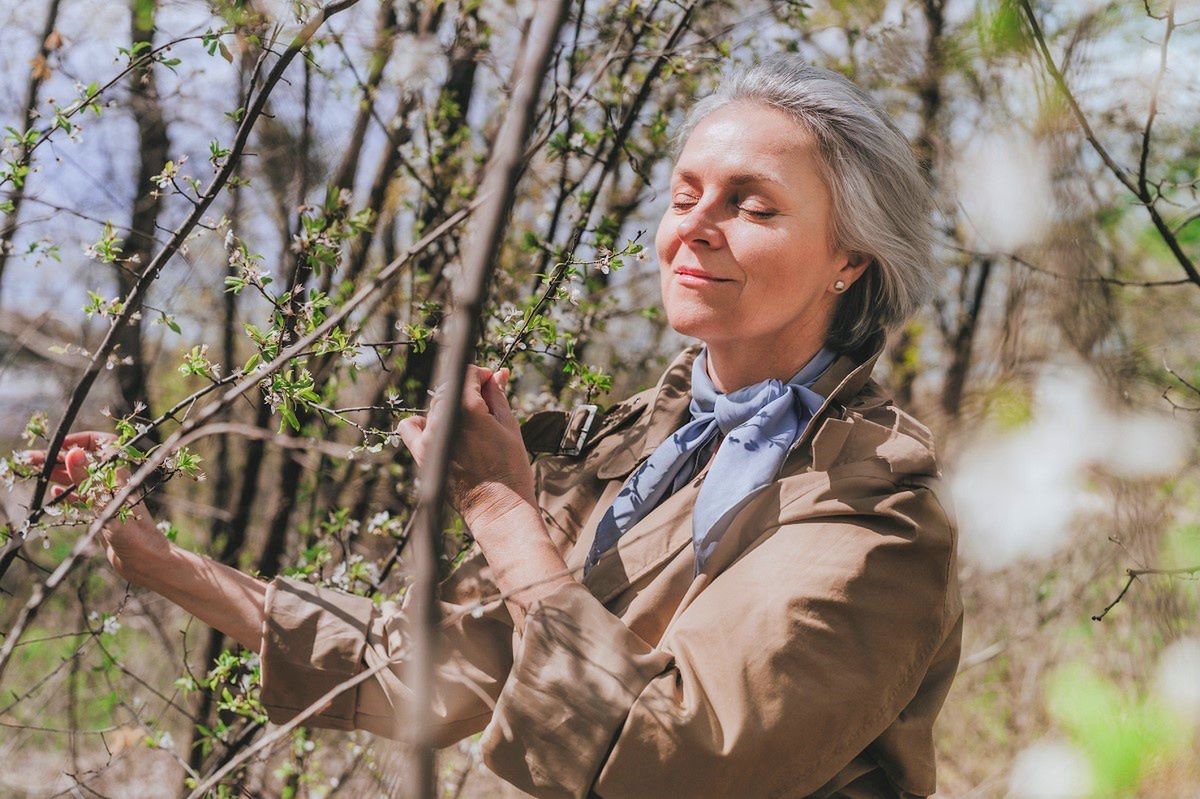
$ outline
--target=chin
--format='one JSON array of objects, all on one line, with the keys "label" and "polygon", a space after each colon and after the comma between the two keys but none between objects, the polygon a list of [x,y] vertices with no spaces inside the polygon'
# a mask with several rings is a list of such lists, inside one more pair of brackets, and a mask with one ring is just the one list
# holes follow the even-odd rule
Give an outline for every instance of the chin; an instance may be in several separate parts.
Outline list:
[{"label": "chin", "polygon": [[727,303],[716,304],[704,301],[690,291],[682,290],[668,282],[663,288],[663,306],[669,325],[681,335],[705,341],[716,341],[744,334],[750,320],[744,319]]},{"label": "chin", "polygon": [[706,342],[720,340],[727,337],[739,327],[736,323],[731,326],[728,320],[723,320],[710,309],[696,308],[677,309],[667,309],[667,320],[671,327],[678,333],[684,336],[701,340]]}]

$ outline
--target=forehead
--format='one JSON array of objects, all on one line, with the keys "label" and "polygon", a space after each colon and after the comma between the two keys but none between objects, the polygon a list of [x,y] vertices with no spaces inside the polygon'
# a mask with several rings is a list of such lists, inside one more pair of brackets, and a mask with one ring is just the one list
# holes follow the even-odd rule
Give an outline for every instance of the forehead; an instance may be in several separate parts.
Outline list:
[{"label": "forehead", "polygon": [[785,181],[789,178],[800,180],[816,175],[818,153],[815,141],[807,129],[786,112],[757,102],[738,101],[724,106],[705,116],[691,131],[675,165],[674,174],[709,172],[747,174],[761,173]]}]

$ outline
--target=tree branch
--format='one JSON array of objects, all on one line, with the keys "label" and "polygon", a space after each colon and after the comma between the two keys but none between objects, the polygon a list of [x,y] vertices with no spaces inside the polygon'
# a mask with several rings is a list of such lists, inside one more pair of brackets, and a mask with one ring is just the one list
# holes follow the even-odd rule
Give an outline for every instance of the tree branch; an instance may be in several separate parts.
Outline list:
[{"label": "tree branch", "polygon": [[[1146,209],[1155,228],[1187,276],[1187,281],[1200,287],[1200,273],[1192,259],[1187,256],[1170,226],[1157,210],[1155,197],[1150,196],[1144,173],[1144,163],[1137,178],[1131,178],[1125,169],[1118,164],[1099,140],[1053,59],[1029,0],[1020,0],[1020,5],[1025,14],[1038,49],[1056,85],[1062,93],[1083,131],[1086,138],[1108,168],[1121,184],[1135,196]],[[1156,109],[1156,102],[1152,99],[1150,112],[1144,131],[1142,159],[1147,157],[1150,129]],[[1165,47],[1174,23],[1172,14],[1168,23],[1168,31],[1163,44],[1164,52],[1161,58],[1162,69],[1165,69]]]}]

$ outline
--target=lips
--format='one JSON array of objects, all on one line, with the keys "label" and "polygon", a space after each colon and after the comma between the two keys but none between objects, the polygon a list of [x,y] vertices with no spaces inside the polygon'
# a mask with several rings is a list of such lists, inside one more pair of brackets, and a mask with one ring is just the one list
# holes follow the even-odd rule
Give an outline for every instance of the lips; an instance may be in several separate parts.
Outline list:
[{"label": "lips", "polygon": [[676,275],[697,278],[713,282],[729,282],[729,279],[721,278],[706,272],[700,269],[689,267],[677,267],[674,271]]}]

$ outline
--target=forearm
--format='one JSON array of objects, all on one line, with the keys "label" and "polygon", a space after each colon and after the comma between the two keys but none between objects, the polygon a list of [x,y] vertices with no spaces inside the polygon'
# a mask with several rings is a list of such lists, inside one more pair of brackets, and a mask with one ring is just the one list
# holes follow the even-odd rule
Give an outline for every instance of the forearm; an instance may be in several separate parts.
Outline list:
[{"label": "forearm", "polygon": [[506,595],[505,601],[514,624],[519,631],[523,629],[526,610],[532,603],[548,595],[565,583],[574,582],[561,555],[553,544],[537,507],[531,504],[521,504],[500,516],[476,520],[470,527],[492,571],[492,579],[497,588]]},{"label": "forearm", "polygon": [[143,564],[129,579],[167,598],[207,624],[232,638],[254,652],[260,649],[267,584],[234,568],[173,545],[163,555]]}]

